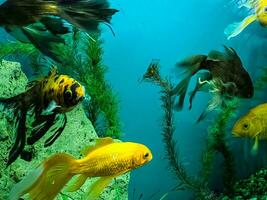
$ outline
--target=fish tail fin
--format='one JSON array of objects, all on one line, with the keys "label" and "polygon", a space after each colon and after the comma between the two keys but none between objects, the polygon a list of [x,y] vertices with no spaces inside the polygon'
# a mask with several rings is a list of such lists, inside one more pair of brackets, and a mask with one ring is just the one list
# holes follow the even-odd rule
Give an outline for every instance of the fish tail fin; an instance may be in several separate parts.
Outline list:
[{"label": "fish tail fin", "polygon": [[101,23],[101,22],[106,24],[110,27],[110,23],[112,16],[119,10],[109,8],[109,4],[107,0],[61,0],[58,4],[59,10],[59,14],[63,18],[64,18],[75,26],[76,26],[88,32],[92,31],[96,31],[98,28],[99,23]]},{"label": "fish tail fin", "polygon": [[197,55],[188,58],[178,63],[177,62],[177,67],[181,67],[186,68],[186,77],[171,91],[171,95],[175,95],[179,96],[179,100],[177,105],[176,108],[177,110],[181,110],[183,107],[185,96],[192,76],[200,70],[202,66],[202,63],[206,60],[207,56],[203,55]]},{"label": "fish tail fin", "polygon": [[47,31],[45,27],[29,26],[22,28],[22,31],[33,45],[42,53],[47,56],[58,62],[62,62],[61,61],[58,56],[53,49],[53,44],[64,44],[65,42],[66,41],[62,38],[58,36],[53,34],[49,31]]},{"label": "fish tail fin", "polygon": [[68,187],[66,189],[67,192],[74,192],[78,190],[85,182],[88,178],[89,177],[83,174],[81,175],[80,175],[73,181],[71,182],[73,183],[68,184]]},{"label": "fish tail fin", "polygon": [[[24,194],[28,194],[32,199],[45,200],[52,200],[59,194],[62,189],[75,174],[71,172],[73,168],[74,169],[77,164],[75,158],[65,153],[59,153],[49,158],[43,163],[39,167],[17,184],[16,184],[12,190],[10,199],[15,200],[24,195]],[[30,176],[33,174],[32,180],[30,180]]]},{"label": "fish tail fin", "polygon": [[226,35],[228,40],[231,39],[231,38],[236,36],[242,32],[246,27],[257,19],[257,16],[255,15],[251,15],[247,17],[242,21],[240,22],[236,22],[232,24],[228,25],[224,31],[225,35]]},{"label": "fish tail fin", "polygon": [[103,177],[99,178],[96,182],[94,182],[86,192],[84,198],[86,200],[94,200],[98,199],[98,198],[103,190],[110,184],[114,177],[112,176],[108,176],[110,177]]},{"label": "fish tail fin", "polygon": [[43,171],[43,167],[39,167],[29,173],[25,178],[18,183],[13,186],[9,195],[9,200],[19,200],[21,196],[22,196],[27,192],[28,188],[32,186],[39,178],[41,175]]},{"label": "fish tail fin", "polygon": [[24,93],[23,93],[16,96],[9,98],[0,98],[0,104],[2,104],[3,105],[5,109],[12,109],[15,120],[17,124],[17,129],[15,139],[15,141],[9,153],[7,164],[7,167],[15,161],[20,155],[23,150],[25,145],[26,135],[26,127],[25,122],[26,124],[27,107],[25,103],[24,102]]}]

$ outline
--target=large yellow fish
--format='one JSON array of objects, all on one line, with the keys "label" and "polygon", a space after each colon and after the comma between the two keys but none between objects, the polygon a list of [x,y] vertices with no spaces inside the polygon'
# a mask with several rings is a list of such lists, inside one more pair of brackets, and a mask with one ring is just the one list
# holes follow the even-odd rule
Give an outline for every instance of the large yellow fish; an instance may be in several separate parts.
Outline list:
[{"label": "large yellow fish", "polygon": [[233,135],[237,137],[247,137],[251,138],[255,140],[253,146],[252,151],[255,152],[258,150],[258,141],[267,139],[267,103],[265,103],[257,106],[249,111],[249,112],[239,119],[235,124],[232,130]]},{"label": "large yellow fish", "polygon": [[142,166],[152,160],[152,153],[147,147],[141,144],[128,142],[117,142],[108,137],[106,138],[98,139],[95,146],[86,148],[82,153],[86,156],[84,158],[77,160],[73,157],[65,153],[59,153],[54,155],[46,160],[36,169],[32,172],[20,182],[13,187],[10,194],[10,200],[17,200],[25,194],[29,194],[30,200],[52,200],[59,194],[62,189],[70,180],[74,175],[79,175],[77,180],[66,188],[70,192],[78,190],[85,182],[89,177],[100,177],[88,190],[85,195],[85,199],[90,200],[95,200],[100,195],[104,188],[108,186],[112,179],[138,167]]},{"label": "large yellow fish", "polygon": [[226,35],[228,39],[229,39],[236,36],[242,32],[246,27],[252,23],[252,22],[257,21],[264,27],[266,27],[267,25],[267,0],[248,0],[246,4],[243,5],[248,8],[253,10],[255,12],[251,15],[247,16],[244,20],[240,22],[236,22],[232,24],[231,24],[226,28],[224,32]]}]

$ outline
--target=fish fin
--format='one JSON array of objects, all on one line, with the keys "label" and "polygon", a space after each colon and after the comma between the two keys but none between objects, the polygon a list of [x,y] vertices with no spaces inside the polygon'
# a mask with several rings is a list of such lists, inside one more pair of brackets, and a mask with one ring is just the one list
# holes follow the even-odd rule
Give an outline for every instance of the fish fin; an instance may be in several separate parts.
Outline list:
[{"label": "fish fin", "polygon": [[100,138],[96,139],[96,141],[95,145],[91,146],[89,146],[85,148],[82,151],[81,149],[81,153],[84,155],[87,155],[93,151],[97,149],[110,144],[115,142],[117,141],[115,141],[110,137],[106,137],[104,138]]},{"label": "fish fin", "polygon": [[64,44],[65,42],[66,41],[62,38],[53,34],[46,30],[40,30],[38,29],[34,26],[26,26],[28,27],[23,27],[22,30],[23,32],[35,47],[41,52],[45,55],[49,57],[58,62],[62,62],[61,61],[58,56],[53,50],[52,44]]},{"label": "fish fin", "polygon": [[71,172],[73,168],[74,170],[77,164],[77,163],[74,157],[71,156],[65,153],[59,153],[54,155],[46,160],[44,162],[41,166],[43,167],[43,170],[37,181],[35,181],[33,185],[27,188],[27,192],[31,198],[31,199],[46,200],[53,200],[59,193],[62,189],[75,174]]},{"label": "fish fin", "polygon": [[115,176],[111,176],[107,177],[103,177],[99,178],[96,182],[93,183],[89,189],[85,194],[85,198],[83,199],[88,200],[96,200],[100,195],[103,190],[110,184],[114,177]]},{"label": "fish fin", "polygon": [[19,200],[21,196],[22,196],[27,193],[28,188],[32,187],[33,185],[39,178],[43,172],[44,170],[43,166],[39,166],[39,167],[32,171],[18,183],[13,186],[9,195],[9,200]]},{"label": "fish fin", "polygon": [[42,111],[41,115],[49,115],[53,114],[54,110],[57,108],[61,107],[62,106],[58,106],[56,102],[53,100],[49,103],[49,104],[46,109]]},{"label": "fish fin", "polygon": [[51,114],[53,115],[42,115],[36,118],[34,122],[33,121],[33,126],[34,126],[30,137],[28,137],[27,142],[27,144],[32,145],[34,144],[42,138],[55,123],[56,114]]},{"label": "fish fin", "polygon": [[[63,131],[65,127],[67,122],[67,118],[65,113],[57,116],[58,117],[64,117],[60,119],[56,119],[56,121],[60,121],[61,121],[61,125],[59,126],[55,126],[57,127],[50,132],[53,132],[52,136],[51,136],[45,141],[44,146],[45,147],[51,146],[61,134]],[[56,122],[58,123],[60,122]]]},{"label": "fish fin", "polygon": [[253,155],[257,155],[258,154],[259,142],[258,136],[256,136],[255,139],[254,144],[251,150],[251,154]]},{"label": "fish fin", "polygon": [[30,105],[30,102],[25,102],[25,95],[28,96],[32,93],[30,91],[26,91],[26,92],[20,94],[16,96],[8,98],[0,98],[0,104],[2,104],[3,105],[5,109],[12,109],[13,114],[16,122],[16,128],[15,141],[9,153],[7,164],[7,166],[8,166],[14,162],[20,155],[23,150],[25,145],[26,135],[26,124],[25,126],[28,108],[27,105]]},{"label": "fish fin", "polygon": [[206,55],[194,55],[196,56],[192,56],[185,59],[181,61],[176,64],[177,67],[186,67],[187,70],[192,73],[196,73],[196,71],[198,71],[201,64],[201,62],[205,61],[207,57]]},{"label": "fish fin", "polygon": [[179,95],[179,99],[178,102],[175,107],[177,108],[175,109],[179,111],[182,110],[184,102],[185,97],[188,87],[189,84],[191,79],[191,76],[188,76],[182,80],[171,92],[170,94],[173,96],[177,95],[178,97]]},{"label": "fish fin", "polygon": [[176,106],[176,110],[181,110],[183,107],[185,96],[192,76],[200,70],[202,62],[206,60],[207,56],[203,55],[197,55],[188,58],[176,64],[177,67],[186,67],[186,77],[173,89],[170,94],[173,96],[176,95],[180,97]]},{"label": "fish fin", "polygon": [[226,59],[226,57],[224,53],[217,51],[214,50],[209,52],[207,60],[210,60],[215,62],[218,61],[225,61]]},{"label": "fish fin", "polygon": [[255,15],[251,15],[247,17],[242,21],[240,22],[236,22],[227,26],[227,27],[224,31],[225,35],[226,35],[228,40],[236,36],[242,32],[246,27],[257,19],[257,16]]},{"label": "fish fin", "polygon": [[88,32],[95,31],[97,31],[99,23],[104,23],[110,27],[110,23],[112,16],[119,10],[109,8],[109,3],[105,0],[99,0],[101,1],[93,0],[80,0],[72,1],[62,0],[58,5],[58,7],[60,11],[61,17],[65,19],[69,22],[75,26],[80,28]]},{"label": "fish fin", "polygon": [[63,22],[63,20],[61,18],[53,16],[45,16],[40,19],[40,21],[46,28],[48,30],[55,35],[60,34],[58,35],[63,35],[69,33],[70,33],[70,27],[67,27],[67,24]]},{"label": "fish fin", "polygon": [[9,153],[7,164],[7,166],[8,166],[14,162],[19,156],[22,152],[25,146],[26,136],[26,125],[27,109],[23,108],[22,108],[19,113],[17,119],[17,124],[18,122],[16,133],[16,137],[15,142],[12,147]]},{"label": "fish fin", "polygon": [[17,40],[23,43],[30,43],[30,40],[25,35],[20,27],[9,26],[5,26],[5,29],[7,32],[8,33]]},{"label": "fish fin", "polygon": [[190,105],[189,108],[191,111],[192,105],[192,103],[195,96],[197,92],[202,90],[206,84],[206,81],[208,81],[212,79],[212,76],[210,72],[207,72],[203,73],[199,76],[194,89],[193,91],[189,93],[190,97],[189,101]]},{"label": "fish fin", "polygon": [[58,75],[58,70],[56,65],[51,65],[48,75],[48,77],[53,77]]},{"label": "fish fin", "polygon": [[78,188],[79,190],[81,186],[85,183],[88,178],[88,176],[83,174],[81,175],[79,175],[78,178],[77,178],[73,181],[70,182],[72,183],[68,185],[66,189],[67,192],[74,192],[78,190]]}]

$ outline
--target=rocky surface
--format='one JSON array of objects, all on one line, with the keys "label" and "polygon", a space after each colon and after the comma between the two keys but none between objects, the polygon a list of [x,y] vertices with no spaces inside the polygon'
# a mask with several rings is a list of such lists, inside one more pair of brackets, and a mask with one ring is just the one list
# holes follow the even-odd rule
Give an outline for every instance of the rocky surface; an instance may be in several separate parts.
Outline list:
[{"label": "rocky surface", "polygon": [[[67,114],[68,122],[62,134],[50,148],[43,148],[44,141],[50,135],[48,134],[35,145],[32,147],[25,147],[31,149],[35,152],[34,158],[31,162],[27,162],[21,159],[17,159],[10,167],[5,168],[8,154],[14,138],[14,123],[12,113],[6,111],[4,112],[1,106],[0,119],[0,173],[0,199],[8,199],[9,192],[13,185],[26,175],[46,158],[57,152],[66,152],[71,154],[78,158],[81,157],[80,150],[89,145],[93,145],[93,139],[97,138],[97,135],[92,125],[85,115],[82,106],[78,106],[77,108]],[[9,97],[24,92],[28,81],[26,75],[21,70],[20,64],[15,62],[2,61],[0,65],[0,72],[1,76],[0,83],[0,97]],[[128,191],[129,173],[114,180],[112,184],[105,189],[105,190],[101,195],[100,199],[111,200],[121,199],[120,200],[128,199]],[[75,193],[71,193],[59,195],[57,199],[61,199],[66,200],[70,199],[74,200],[83,199],[81,197],[86,189],[94,179],[88,181],[83,188]]]},{"label": "rocky surface", "polygon": [[237,182],[234,187],[234,192],[232,196],[231,197],[227,196],[220,198],[220,200],[267,200],[267,169],[263,169],[252,175],[247,179],[242,180]]}]

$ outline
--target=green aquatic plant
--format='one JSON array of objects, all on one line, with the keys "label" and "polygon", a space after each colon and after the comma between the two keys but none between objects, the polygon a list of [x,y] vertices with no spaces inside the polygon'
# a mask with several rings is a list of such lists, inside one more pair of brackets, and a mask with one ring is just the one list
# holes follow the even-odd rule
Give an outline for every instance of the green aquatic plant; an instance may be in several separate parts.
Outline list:
[{"label": "green aquatic plant", "polygon": [[225,136],[226,138],[226,129],[227,125],[231,118],[235,113],[239,104],[239,100],[236,98],[226,100],[224,105],[219,108],[219,112],[217,117],[210,127],[208,131],[208,135],[206,143],[206,147],[202,155],[202,164],[203,168],[202,170],[203,184],[208,184],[209,179],[214,164],[214,160],[216,155],[216,153],[220,153],[224,158],[223,169],[223,181],[224,189],[226,193],[231,193],[233,184],[235,180],[234,162],[234,158],[229,148],[226,143]]},{"label": "green aquatic plant", "polygon": [[261,69],[260,67],[259,73],[260,71],[260,76],[258,76],[255,82],[255,90],[257,91],[261,91],[266,88],[267,80],[267,67],[262,67]]},{"label": "green aquatic plant", "polygon": [[[177,143],[173,137],[175,132],[174,119],[174,112],[173,114],[174,106],[174,98],[172,95],[172,91],[174,88],[171,82],[167,79],[163,79],[160,74],[158,65],[157,61],[153,61],[148,68],[146,72],[143,76],[143,80],[153,83],[161,87],[161,97],[162,107],[164,114],[162,120],[162,132],[163,140],[165,148],[165,155],[169,163],[170,170],[174,174],[177,179],[177,184],[174,190],[191,190],[195,193],[196,199],[206,199],[213,194],[207,187],[207,185],[203,185],[200,180],[188,174],[181,158],[180,152],[178,146],[177,148]],[[161,198],[165,198],[164,196]]]},{"label": "green aquatic plant", "polygon": [[106,80],[105,75],[107,71],[107,67],[104,65],[102,60],[103,52],[102,46],[103,42],[100,37],[100,32],[91,35],[90,37],[86,34],[74,28],[73,32],[65,37],[66,44],[55,45],[53,51],[58,55],[61,62],[57,63],[41,55],[39,51],[31,44],[16,42],[2,43],[0,50],[0,58],[3,58],[13,56],[26,56],[29,60],[30,66],[36,74],[44,74],[44,65],[48,70],[52,64],[56,65],[60,72],[71,76],[82,82],[91,99],[90,101],[85,101],[84,106],[85,111],[89,119],[96,129],[99,136],[109,136],[115,138],[121,138],[121,127],[118,108],[118,98],[110,85]]}]

